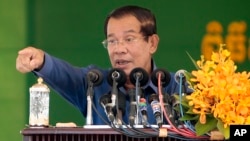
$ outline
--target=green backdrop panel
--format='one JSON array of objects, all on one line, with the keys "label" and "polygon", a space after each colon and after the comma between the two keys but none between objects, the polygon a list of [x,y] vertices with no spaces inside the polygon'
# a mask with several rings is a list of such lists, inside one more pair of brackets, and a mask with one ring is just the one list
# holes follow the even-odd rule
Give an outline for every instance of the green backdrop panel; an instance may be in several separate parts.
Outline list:
[{"label": "green backdrop panel", "polygon": [[[36,46],[55,56],[63,59],[77,66],[85,66],[91,64],[96,64],[102,67],[110,67],[108,56],[106,50],[102,47],[101,42],[104,38],[103,28],[103,24],[106,16],[112,9],[125,4],[134,4],[146,7],[152,10],[155,14],[158,21],[158,31],[160,38],[159,50],[155,55],[155,60],[158,66],[166,69],[170,71],[176,71],[181,69],[191,70],[195,68],[187,56],[186,51],[190,53],[195,59],[199,59],[201,52],[202,43],[204,35],[214,35],[206,29],[207,24],[213,21],[217,21],[221,27],[222,31],[217,33],[223,40],[230,34],[227,30],[230,24],[234,22],[243,21],[248,25],[250,24],[249,8],[250,2],[246,0],[240,1],[226,0],[216,1],[218,0],[202,1],[197,0],[195,1],[147,1],[143,0],[131,1],[117,1],[113,0],[107,1],[86,1],[76,0],[72,1],[50,0],[34,0],[30,6],[29,10],[30,16],[29,41],[30,45]],[[51,98],[50,121],[53,126],[57,122],[67,122],[71,121],[75,122],[80,126],[84,124],[83,118],[77,110],[60,97],[52,90]],[[239,70],[249,70],[250,66],[248,57],[246,57],[243,62],[239,63]],[[242,34],[247,39],[244,43],[244,48],[248,49],[249,30],[246,28]],[[37,81],[30,75],[28,82],[30,86]],[[213,40],[208,43],[216,47]],[[249,55],[246,51],[244,56]]]}]

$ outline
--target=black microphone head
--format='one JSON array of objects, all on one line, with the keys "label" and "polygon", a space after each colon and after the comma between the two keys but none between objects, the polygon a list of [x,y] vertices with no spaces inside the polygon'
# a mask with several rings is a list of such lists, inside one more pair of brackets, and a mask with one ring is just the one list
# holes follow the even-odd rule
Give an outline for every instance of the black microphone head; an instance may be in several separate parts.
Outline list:
[{"label": "black microphone head", "polygon": [[179,70],[176,72],[174,77],[176,82],[179,84],[180,84],[180,80],[182,77],[182,80],[183,84],[186,80],[185,73],[187,73],[187,71],[182,69],[180,70]]},{"label": "black microphone head", "polygon": [[136,68],[134,68],[130,73],[130,79],[131,83],[135,85],[136,83],[136,79],[138,78],[140,85],[141,86],[142,86],[146,85],[149,79],[149,75],[148,74],[145,70],[145,69],[138,67]]},{"label": "black microphone head", "polygon": [[121,69],[117,68],[114,68],[110,70],[108,74],[107,78],[109,85],[113,86],[113,81],[115,80],[117,83],[117,87],[120,87],[124,85],[126,81],[126,76],[125,72]]},{"label": "black microphone head", "polygon": [[99,102],[102,106],[102,104],[106,105],[107,103],[111,103],[111,95],[109,94],[104,94],[106,95],[102,95],[99,100]]},{"label": "black microphone head", "polygon": [[99,100],[99,102],[103,107],[105,110],[106,115],[109,120],[113,122],[114,120],[113,107],[111,107],[110,103],[112,102],[111,99],[111,95],[109,94],[104,94],[106,95],[102,95]]},{"label": "black microphone head", "polygon": [[149,104],[150,103],[155,100],[158,101],[159,101],[159,96],[156,94],[151,94],[149,98],[148,99]]},{"label": "black microphone head", "polygon": [[87,77],[89,81],[93,83],[94,87],[95,86],[99,85],[102,81],[103,80],[103,76],[100,70],[96,69],[94,69],[90,70],[87,74]]},{"label": "black microphone head", "polygon": [[160,68],[157,69],[153,71],[151,76],[151,80],[154,85],[158,87],[158,79],[160,73],[161,75],[161,83],[163,87],[167,86],[169,83],[171,79],[171,76],[169,72],[164,69]]}]

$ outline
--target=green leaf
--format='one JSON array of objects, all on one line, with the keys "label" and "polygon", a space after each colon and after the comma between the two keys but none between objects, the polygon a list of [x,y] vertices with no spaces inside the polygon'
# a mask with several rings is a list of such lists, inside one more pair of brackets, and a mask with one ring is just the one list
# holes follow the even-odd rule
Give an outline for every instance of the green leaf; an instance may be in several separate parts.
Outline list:
[{"label": "green leaf", "polygon": [[183,107],[190,108],[190,107],[188,103],[189,102],[183,101],[181,104]]},{"label": "green leaf", "polygon": [[222,134],[224,135],[225,139],[229,139],[230,137],[230,129],[228,125],[227,128],[224,128],[224,125],[222,121],[220,120],[218,120],[217,127]]},{"label": "green leaf", "polygon": [[186,52],[189,57],[196,68],[196,69],[200,69],[199,68],[196,63],[196,62],[188,52]]},{"label": "green leaf", "polygon": [[197,135],[199,136],[203,135],[216,128],[217,126],[217,124],[218,120],[213,117],[209,116],[207,116],[206,122],[205,124],[201,124],[199,120],[198,121],[195,126],[196,132]]},{"label": "green leaf", "polygon": [[180,100],[179,96],[180,95],[176,93],[172,95],[174,96],[173,97],[177,100],[179,101]]},{"label": "green leaf", "polygon": [[194,120],[198,120],[199,119],[199,115],[195,115],[185,114],[184,116],[180,118],[181,121],[185,121]]},{"label": "green leaf", "polygon": [[185,112],[188,114],[196,114],[193,112],[193,108],[191,106],[190,109]]}]

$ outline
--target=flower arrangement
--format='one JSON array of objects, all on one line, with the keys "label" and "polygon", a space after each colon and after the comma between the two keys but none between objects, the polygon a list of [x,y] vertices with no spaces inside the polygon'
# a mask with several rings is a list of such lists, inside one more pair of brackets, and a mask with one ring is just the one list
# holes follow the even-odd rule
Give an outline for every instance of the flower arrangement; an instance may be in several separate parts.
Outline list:
[{"label": "flower arrangement", "polygon": [[201,135],[208,134],[213,130],[219,130],[223,135],[225,139],[229,139],[229,125],[234,124],[250,124],[250,72],[236,72],[237,67],[234,62],[230,57],[230,53],[226,48],[225,50],[225,45],[220,45],[219,52],[213,52],[210,60],[205,60],[203,55],[201,55],[201,60],[195,62],[192,57],[188,54],[198,70],[194,70],[190,73],[186,73],[185,75],[191,87],[194,91],[189,95],[184,96],[181,101],[182,106],[184,110],[184,116],[180,119],[192,121],[197,135]]}]

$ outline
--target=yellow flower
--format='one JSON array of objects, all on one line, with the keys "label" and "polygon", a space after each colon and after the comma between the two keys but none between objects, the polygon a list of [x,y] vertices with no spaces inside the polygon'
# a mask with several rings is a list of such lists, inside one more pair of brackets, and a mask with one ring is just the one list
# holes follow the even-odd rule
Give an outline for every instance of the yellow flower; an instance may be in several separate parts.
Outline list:
[{"label": "yellow flower", "polygon": [[206,124],[206,115],[211,114],[217,119],[223,122],[225,129],[231,124],[250,124],[250,72],[245,71],[241,73],[236,71],[237,67],[234,63],[230,58],[230,52],[221,46],[217,53],[214,52],[211,57],[211,60],[205,60],[203,55],[201,59],[196,62],[199,69],[191,72],[193,76],[189,81],[193,83],[194,92],[190,95],[186,96],[189,106],[192,107],[193,113],[199,115],[199,119],[201,124]]}]

